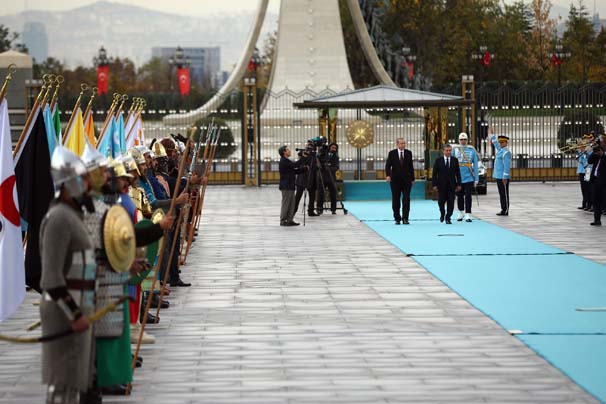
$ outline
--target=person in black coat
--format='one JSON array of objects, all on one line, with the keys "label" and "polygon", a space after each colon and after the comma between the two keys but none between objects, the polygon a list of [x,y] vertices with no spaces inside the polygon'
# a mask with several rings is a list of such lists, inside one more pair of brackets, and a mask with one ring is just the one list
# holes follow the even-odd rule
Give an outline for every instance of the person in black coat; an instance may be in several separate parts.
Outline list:
[{"label": "person in black coat", "polygon": [[606,191],[606,156],[602,147],[598,146],[593,147],[593,152],[588,159],[588,164],[592,164],[592,168],[590,177],[591,191],[593,202],[594,221],[590,223],[593,226],[601,226],[601,220],[602,210],[604,209],[603,202]]},{"label": "person in black coat", "polygon": [[300,224],[295,222],[294,223],[295,192],[295,182],[297,173],[305,169],[302,165],[302,160],[297,161],[296,163],[290,160],[291,152],[289,148],[284,145],[279,148],[279,153],[281,157],[279,165],[280,180],[279,185],[282,195],[280,222],[280,226],[296,226]]},{"label": "person in black coat", "polygon": [[[397,148],[389,152],[386,163],[385,171],[386,175],[386,181],[390,184],[392,195],[392,208],[395,222],[398,226],[401,221],[405,224],[409,224],[410,198],[410,192],[415,180],[412,157],[411,151],[406,149],[406,141],[402,138],[398,138],[396,141]],[[402,198],[402,214],[400,214],[400,195]]]},{"label": "person in black coat", "polygon": [[[440,211],[440,222],[446,221],[447,224],[451,224],[451,218],[454,208],[455,192],[460,191],[461,187],[461,177],[458,159],[452,156],[452,146],[446,143],[443,147],[443,156],[436,159],[433,166],[432,181],[433,189],[438,191],[438,203]],[[446,203],[446,212],[444,206]]]}]

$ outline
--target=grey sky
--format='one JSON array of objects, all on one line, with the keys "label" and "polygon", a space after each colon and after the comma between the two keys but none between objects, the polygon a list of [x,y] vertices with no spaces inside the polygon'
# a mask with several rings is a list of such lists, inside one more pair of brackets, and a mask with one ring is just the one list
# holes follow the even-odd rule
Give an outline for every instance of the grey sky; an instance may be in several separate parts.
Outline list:
[{"label": "grey sky", "polygon": [[[191,15],[200,15],[225,12],[232,12],[240,10],[255,10],[258,2],[257,0],[180,0],[176,1],[156,0],[110,0],[117,3],[122,3],[140,6],[160,11]],[[18,13],[23,11],[27,8],[30,10],[65,10],[96,2],[98,0],[1,0],[2,5],[0,15],[4,15]],[[606,0],[583,0],[586,6],[592,13],[595,3],[596,11],[604,18],[606,18]],[[571,0],[552,0],[553,4],[568,9],[571,2]],[[270,9],[277,12],[279,8],[279,0],[272,0],[270,3]],[[504,0],[509,4],[515,0]],[[578,0],[572,0],[573,3],[578,4]]]}]

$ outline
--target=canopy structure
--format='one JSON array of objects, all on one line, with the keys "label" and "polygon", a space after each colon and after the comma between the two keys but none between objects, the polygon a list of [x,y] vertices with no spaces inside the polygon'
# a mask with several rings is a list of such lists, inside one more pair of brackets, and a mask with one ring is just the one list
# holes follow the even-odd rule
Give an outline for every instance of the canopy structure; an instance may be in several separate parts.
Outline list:
[{"label": "canopy structure", "polygon": [[322,97],[293,104],[296,108],[305,109],[319,109],[330,108],[353,109],[382,108],[402,108],[425,107],[439,107],[462,106],[472,105],[474,101],[469,99],[465,99],[461,97],[444,94],[379,85],[377,86],[347,92],[332,96]]}]

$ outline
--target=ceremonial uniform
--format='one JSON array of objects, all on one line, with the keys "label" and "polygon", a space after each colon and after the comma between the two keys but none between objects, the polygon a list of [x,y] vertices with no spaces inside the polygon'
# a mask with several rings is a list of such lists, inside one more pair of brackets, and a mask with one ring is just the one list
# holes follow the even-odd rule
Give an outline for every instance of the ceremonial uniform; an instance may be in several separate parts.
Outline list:
[{"label": "ceremonial uniform", "polygon": [[[510,199],[509,196],[509,187],[512,155],[507,146],[503,147],[500,146],[499,141],[503,140],[507,141],[510,139],[506,136],[499,136],[498,141],[496,136],[492,134],[491,140],[497,152],[495,157],[493,169],[493,178],[496,179],[499,193],[501,210],[497,215],[507,216],[509,212]],[[507,180],[505,185],[503,180]]]},{"label": "ceremonial uniform", "polygon": [[[472,200],[472,193],[474,185],[478,183],[479,179],[478,155],[474,147],[469,145],[459,145],[454,147],[453,154],[459,161],[460,173],[462,181],[461,184],[461,190],[457,194],[457,202],[459,213],[458,221],[463,220],[463,210],[466,215],[465,220],[471,222]],[[467,136],[464,132],[459,135],[459,140],[463,139],[467,140]]]},{"label": "ceremonial uniform", "polygon": [[588,158],[591,152],[587,151],[577,151],[577,157],[578,161],[577,174],[579,178],[580,185],[582,194],[582,203],[579,209],[589,210],[592,206],[591,199],[591,186],[588,178],[587,177],[587,172],[591,173],[591,167],[588,162]]}]

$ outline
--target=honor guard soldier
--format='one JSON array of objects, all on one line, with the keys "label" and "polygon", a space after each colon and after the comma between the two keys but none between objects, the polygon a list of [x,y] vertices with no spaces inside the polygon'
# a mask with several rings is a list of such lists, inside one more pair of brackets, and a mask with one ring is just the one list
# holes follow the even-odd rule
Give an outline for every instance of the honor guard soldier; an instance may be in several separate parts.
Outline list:
[{"label": "honor guard soldier", "polygon": [[509,136],[503,135],[495,136],[493,128],[491,126],[490,131],[491,135],[490,138],[497,152],[495,158],[493,169],[493,178],[496,179],[500,200],[501,211],[496,215],[501,216],[508,216],[510,203],[509,192],[509,186],[512,156],[508,146]]},{"label": "honor guard soldier", "polygon": [[462,182],[461,187],[461,191],[457,192],[457,202],[459,213],[457,221],[462,221],[464,218],[467,223],[472,221],[471,213],[472,205],[472,192],[474,187],[478,185],[479,179],[478,154],[474,147],[468,144],[468,135],[465,133],[459,133],[459,145],[454,148],[454,156],[459,160],[460,171]]},{"label": "honor guard soldier", "polygon": [[41,286],[43,290],[40,307],[40,315],[43,335],[51,335],[72,329],[74,333],[62,338],[42,344],[42,381],[48,385],[47,396],[47,404],[79,404],[80,396],[91,388],[93,380],[93,335],[91,326],[86,316],[94,312],[96,280],[96,265],[93,244],[83,221],[83,206],[92,209],[88,192],[90,186],[85,165],[76,155],[59,144],[55,149],[51,161],[51,172],[55,189],[55,199],[42,223],[40,233],[40,247],[42,267]]},{"label": "honor guard soldier", "polygon": [[583,139],[578,142],[577,158],[578,163],[577,172],[580,184],[582,196],[582,204],[577,208],[580,209],[587,210],[591,209],[592,204],[591,199],[590,177],[591,171],[591,167],[588,162],[588,158],[592,152],[590,142],[591,134],[584,134]]}]

